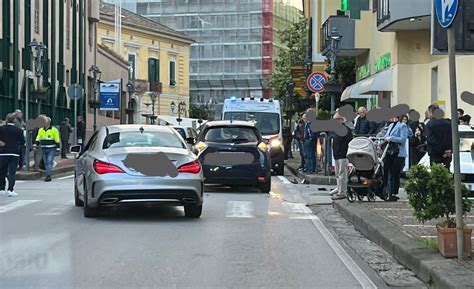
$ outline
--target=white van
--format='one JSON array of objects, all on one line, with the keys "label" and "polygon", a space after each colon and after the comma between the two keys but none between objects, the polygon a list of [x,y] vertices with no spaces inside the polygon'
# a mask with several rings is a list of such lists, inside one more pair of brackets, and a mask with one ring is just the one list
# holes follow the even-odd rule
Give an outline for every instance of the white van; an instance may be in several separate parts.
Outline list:
[{"label": "white van", "polygon": [[284,151],[282,129],[282,115],[279,101],[277,100],[260,98],[240,98],[232,97],[228,99],[225,99],[221,120],[237,120],[253,122],[258,129],[263,138],[269,142],[269,150],[273,171],[278,175],[283,175],[284,167]]}]

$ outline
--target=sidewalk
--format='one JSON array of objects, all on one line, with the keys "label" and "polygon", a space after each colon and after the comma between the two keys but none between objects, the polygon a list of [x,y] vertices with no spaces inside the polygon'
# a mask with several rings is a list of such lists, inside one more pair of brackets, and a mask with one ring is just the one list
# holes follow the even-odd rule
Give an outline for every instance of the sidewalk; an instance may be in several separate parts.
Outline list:
[{"label": "sidewalk", "polygon": [[323,185],[327,185],[336,186],[336,181],[334,175],[328,176],[324,176],[324,172],[320,172],[316,174],[306,174],[298,170],[301,162],[301,158],[300,157],[299,152],[295,151],[293,153],[293,158],[289,158],[289,159],[285,161],[285,165],[288,170],[293,174],[297,176],[302,179],[306,180],[310,184]]},{"label": "sidewalk", "polygon": [[[447,259],[441,256],[437,250],[436,227],[436,220],[420,224],[413,216],[413,210],[407,201],[405,192],[401,192],[399,202],[384,202],[379,200],[375,202],[359,202],[349,203],[346,199],[332,203],[344,218],[353,224],[355,228],[372,241],[376,243],[387,251],[399,262],[410,269],[422,280],[434,288],[474,288],[474,260],[459,261],[455,259]],[[312,175],[307,175],[297,170],[299,166],[299,155],[293,154],[297,159],[289,159],[286,164],[287,168],[301,179],[306,179],[310,184],[325,185],[324,181],[331,181],[335,177],[328,177]],[[474,228],[474,208],[465,218],[465,222],[469,227]]]},{"label": "sidewalk", "polygon": [[[54,160],[56,164],[53,169],[53,176],[66,173],[73,172],[75,165],[75,160],[73,154],[68,154],[68,159],[63,159],[62,160],[60,156],[56,156]],[[45,177],[45,172],[42,170],[34,172],[32,168],[34,164],[33,157],[30,157],[30,171],[23,170],[21,171],[17,171],[17,180],[33,180],[40,179]]]}]

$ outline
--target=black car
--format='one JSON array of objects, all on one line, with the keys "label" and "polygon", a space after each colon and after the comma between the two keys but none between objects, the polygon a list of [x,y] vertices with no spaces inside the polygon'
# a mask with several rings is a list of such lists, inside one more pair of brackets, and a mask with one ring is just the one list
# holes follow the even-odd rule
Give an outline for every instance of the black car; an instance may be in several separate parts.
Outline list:
[{"label": "black car", "polygon": [[258,130],[253,124],[247,122],[237,121],[216,121],[206,123],[198,136],[195,146],[195,150],[202,165],[205,183],[210,184],[236,185],[243,186],[256,186],[264,193],[269,193],[271,188],[271,165],[268,153],[267,147]]}]

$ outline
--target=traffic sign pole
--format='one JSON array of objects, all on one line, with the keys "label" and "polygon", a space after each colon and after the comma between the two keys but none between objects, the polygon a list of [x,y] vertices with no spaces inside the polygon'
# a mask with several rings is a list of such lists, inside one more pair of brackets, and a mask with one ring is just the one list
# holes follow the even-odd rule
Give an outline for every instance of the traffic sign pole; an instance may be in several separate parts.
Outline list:
[{"label": "traffic sign pole", "polygon": [[459,0],[446,1],[444,0],[434,0],[435,8],[438,21],[443,28],[447,29],[449,64],[450,92],[451,116],[452,142],[452,147],[454,171],[455,193],[456,228],[457,246],[457,255],[459,260],[464,259],[464,238],[463,233],[464,229],[463,218],[462,193],[462,188],[460,168],[460,160],[459,137],[457,111],[457,82],[456,78],[455,39],[455,32],[452,26],[457,15],[459,4]]},{"label": "traffic sign pole", "polygon": [[460,166],[460,155],[459,140],[457,110],[457,90],[455,48],[455,32],[453,27],[447,28],[449,63],[450,85],[451,111],[452,144],[453,148],[454,173],[455,191],[455,204],[456,218],[457,240],[457,249],[458,259],[461,260],[464,258],[464,240],[463,233],[464,229],[463,218],[462,193],[462,188]]},{"label": "traffic sign pole", "polygon": [[[77,97],[75,97],[74,102],[74,129],[75,127],[74,134],[74,145],[77,145],[77,111]],[[78,88],[76,83],[74,86],[74,90],[76,95],[78,94]]]}]

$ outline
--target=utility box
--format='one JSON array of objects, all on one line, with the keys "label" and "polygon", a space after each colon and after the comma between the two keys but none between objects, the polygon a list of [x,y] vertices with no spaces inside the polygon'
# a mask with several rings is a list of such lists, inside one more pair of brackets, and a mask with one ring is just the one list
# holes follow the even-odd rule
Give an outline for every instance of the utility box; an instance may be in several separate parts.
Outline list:
[{"label": "utility box", "polygon": [[[459,8],[457,16],[453,25],[455,32],[455,38],[456,54],[474,54],[474,0],[465,0],[459,2]],[[432,15],[431,19],[432,23],[431,28],[432,54],[439,55],[448,54],[447,34],[447,30],[441,27],[437,19],[434,5],[432,5]]]}]

